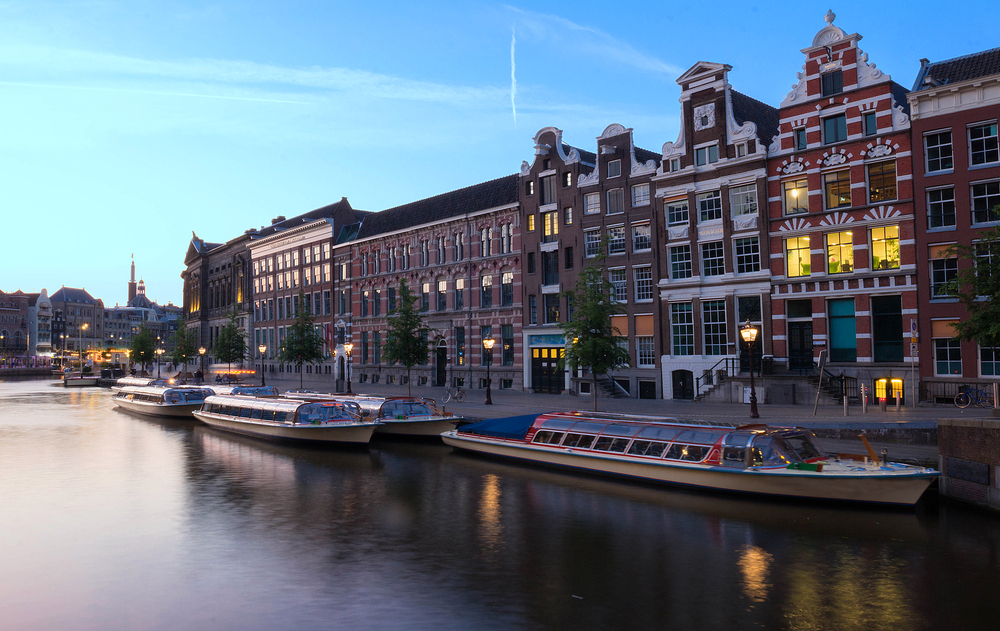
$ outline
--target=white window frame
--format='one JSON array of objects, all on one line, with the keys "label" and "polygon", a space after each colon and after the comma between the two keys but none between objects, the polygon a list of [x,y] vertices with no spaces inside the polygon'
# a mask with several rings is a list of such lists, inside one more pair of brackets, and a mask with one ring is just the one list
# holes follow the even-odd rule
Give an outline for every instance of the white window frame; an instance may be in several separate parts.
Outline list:
[{"label": "white window frame", "polygon": [[654,296],[653,291],[651,266],[645,266],[633,267],[634,289],[636,302],[652,302]]},{"label": "white window frame", "polygon": [[636,184],[631,187],[632,207],[648,206],[650,203],[650,183],[639,183],[641,184]]},{"label": "white window frame", "polygon": [[[651,251],[652,244],[651,227],[650,223],[646,223],[632,224],[632,240],[633,252],[644,252]],[[646,231],[645,240],[647,243],[646,247],[637,247],[637,229],[642,229],[643,227]]]},{"label": "white window frame", "polygon": [[[617,160],[612,160],[607,163],[607,178],[615,178],[621,176],[621,160],[619,159]],[[614,166],[617,173],[612,174],[613,171],[612,167]]]},{"label": "white window frame", "polygon": [[[759,214],[759,208],[756,183],[752,183],[736,186],[734,186],[729,189],[731,209],[733,217]],[[753,210],[749,210],[743,211],[744,208],[750,208],[752,204]]]},{"label": "white window frame", "polygon": [[[954,134],[951,128],[946,128],[924,133],[923,138],[924,158],[926,174],[933,174],[948,173],[954,171]],[[939,135],[944,133],[948,133],[950,138],[947,145],[951,150],[951,158],[952,166],[946,168],[932,169],[929,154],[930,146],[928,143],[928,137],[932,135]],[[943,144],[933,146],[939,148],[946,146]],[[940,161],[940,156],[937,161]]]},{"label": "white window frame", "polygon": [[600,199],[600,193],[588,193],[584,195],[584,214],[587,215],[598,214],[601,212]]},{"label": "white window frame", "polygon": [[612,288],[611,298],[618,303],[626,303],[628,299],[628,285],[627,272],[625,267],[608,268],[608,281]]}]

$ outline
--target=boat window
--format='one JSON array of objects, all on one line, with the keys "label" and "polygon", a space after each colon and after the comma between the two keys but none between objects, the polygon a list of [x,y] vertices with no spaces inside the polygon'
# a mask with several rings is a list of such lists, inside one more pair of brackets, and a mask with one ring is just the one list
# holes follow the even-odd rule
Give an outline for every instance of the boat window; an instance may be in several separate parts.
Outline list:
[{"label": "boat window", "polygon": [[621,436],[631,436],[635,435],[641,426],[614,424],[608,424],[603,432],[604,435]]},{"label": "boat window", "polygon": [[670,446],[664,458],[679,460],[690,461],[699,461],[704,459],[710,450],[710,447],[698,445],[688,445],[675,443]]},{"label": "boat window", "polygon": [[593,449],[597,451],[605,451],[619,453],[624,453],[630,439],[622,438],[615,438],[608,436],[600,436],[595,443]]},{"label": "boat window", "polygon": [[631,455],[638,455],[649,456],[659,458],[667,447],[667,443],[654,441],[635,440],[627,452]]},{"label": "boat window", "polygon": [[265,409],[262,414],[262,420],[265,420],[270,421],[274,420],[274,414],[273,410]]},{"label": "boat window", "polygon": [[698,443],[708,445],[713,445],[723,436],[728,432],[704,430],[687,430],[679,433],[675,440],[682,443]]},{"label": "boat window", "polygon": [[258,408],[253,408],[251,414],[251,418],[256,420],[260,420],[262,417],[262,410]]},{"label": "boat window", "polygon": [[581,449],[588,449],[593,443],[595,436],[582,434],[572,434],[568,434],[562,444],[565,447],[571,447]]},{"label": "boat window", "polygon": [[405,403],[404,407],[407,416],[424,415],[432,415],[432,412],[426,404],[421,402],[413,402],[411,403]]},{"label": "boat window", "polygon": [[599,433],[605,429],[606,425],[602,423],[578,422],[571,427],[574,432],[583,432],[596,434]]},{"label": "boat window", "polygon": [[798,457],[790,453],[783,447],[784,443],[779,437],[776,441],[772,436],[757,436],[753,442],[751,457],[751,466],[784,466],[793,461],[798,461]]},{"label": "boat window", "polygon": [[681,431],[673,428],[655,427],[643,427],[636,436],[637,438],[648,439],[655,439],[663,441],[671,441]]},{"label": "boat window", "polygon": [[353,420],[349,413],[342,404],[326,404],[322,406],[325,420]]},{"label": "boat window", "polygon": [[300,407],[298,411],[298,421],[301,423],[318,423],[325,420],[325,416],[322,407],[318,404],[311,404]]},{"label": "boat window", "polygon": [[746,464],[747,446],[727,445],[722,449],[721,458],[721,466],[737,468],[745,468]]},{"label": "boat window", "polygon": [[286,421],[286,412],[282,411],[276,411],[274,414],[274,422],[285,423]]},{"label": "boat window", "polygon": [[813,442],[813,438],[810,433],[795,431],[790,431],[786,432],[781,432],[780,436],[795,454],[805,461],[812,459],[826,457],[826,454]]},{"label": "boat window", "polygon": [[381,418],[395,418],[399,416],[404,416],[405,412],[401,404],[394,402],[389,402],[382,405]]},{"label": "boat window", "polygon": [[240,417],[243,418],[250,418],[252,409],[248,407],[244,407],[240,409]]},{"label": "boat window", "polygon": [[549,419],[542,422],[540,429],[557,430],[566,430],[573,426],[576,422],[575,420],[557,419]]},{"label": "boat window", "polygon": [[533,441],[535,443],[558,445],[565,434],[562,432],[555,432],[542,430],[537,432]]}]

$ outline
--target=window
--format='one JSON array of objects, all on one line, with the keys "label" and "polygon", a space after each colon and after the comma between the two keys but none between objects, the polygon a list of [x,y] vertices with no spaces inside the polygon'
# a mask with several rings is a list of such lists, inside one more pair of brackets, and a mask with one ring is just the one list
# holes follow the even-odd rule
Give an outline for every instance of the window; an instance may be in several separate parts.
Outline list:
[{"label": "window", "polygon": [[899,226],[888,226],[884,227],[871,229],[872,253],[872,269],[879,270],[900,268]]},{"label": "window", "polygon": [[559,256],[557,251],[551,252],[542,252],[541,257],[543,281],[543,285],[559,285],[559,277],[558,260]]},{"label": "window", "polygon": [[501,306],[509,306],[513,305],[513,272],[508,270],[501,273]]},{"label": "window", "polygon": [[829,274],[836,274],[853,272],[853,237],[851,231],[830,233],[826,235],[827,254],[827,269]]},{"label": "window", "polygon": [[721,191],[711,191],[713,192],[698,194],[697,199],[699,210],[699,222],[705,222],[722,218]]},{"label": "window", "polygon": [[958,261],[956,257],[948,258],[936,259],[930,260],[931,268],[931,272],[930,285],[932,298],[945,298],[950,296],[949,291],[948,284],[956,278],[958,267]]},{"label": "window", "polygon": [[839,172],[825,174],[823,177],[824,181],[825,201],[827,209],[832,209],[851,206],[851,192],[850,173],[847,169]]},{"label": "window", "polygon": [[702,276],[709,276],[721,275],[725,272],[723,242],[720,241],[701,244],[702,260]]},{"label": "window", "polygon": [[361,316],[365,317],[369,315],[369,311],[370,291],[366,290],[362,292],[361,311]]},{"label": "window", "polygon": [[737,273],[741,274],[757,272],[761,270],[759,239],[756,235],[752,237],[735,239],[736,261]]},{"label": "window", "polygon": [[506,366],[514,366],[514,328],[511,324],[501,325],[501,338],[502,352],[501,365]]},{"label": "window", "polygon": [[632,226],[633,252],[645,251],[651,249],[651,233],[649,224],[641,224]]},{"label": "window", "polygon": [[939,376],[961,376],[962,374],[960,341],[956,338],[949,339],[935,339],[935,374]]},{"label": "window", "polygon": [[928,173],[953,169],[953,157],[952,138],[950,130],[941,132],[924,135],[924,141],[926,160],[926,168]]},{"label": "window", "polygon": [[600,213],[600,197],[599,193],[589,193],[584,196],[584,214],[596,214]]},{"label": "window", "polygon": [[535,214],[530,212],[527,216],[527,232],[534,232],[535,228]]},{"label": "window", "polygon": [[971,165],[975,166],[1000,162],[1000,150],[998,150],[998,135],[997,122],[969,127],[969,137],[971,156]]},{"label": "window", "polygon": [[669,225],[685,224],[689,222],[688,203],[686,199],[666,203],[666,211],[667,221]]},{"label": "window", "polygon": [[564,172],[562,179],[562,184],[563,188],[568,188],[572,186],[572,172]]},{"label": "window", "polygon": [[421,306],[421,311],[424,312],[429,311],[430,303],[430,282],[425,282],[421,284],[421,298],[420,302]]},{"label": "window", "polygon": [[671,307],[671,323],[672,355],[694,355],[694,329],[692,303],[673,303]]},{"label": "window", "polygon": [[551,211],[542,213],[543,232],[542,239],[542,243],[555,242],[558,238],[559,226],[558,215],[558,211]]},{"label": "window", "polygon": [[632,206],[634,207],[650,205],[650,186],[647,182],[643,184],[639,184],[632,186]]},{"label": "window", "polygon": [[716,163],[718,160],[718,145],[710,145],[712,146],[697,148],[695,151],[695,162],[696,166],[703,166],[710,163]]},{"label": "window", "polygon": [[619,188],[617,189],[613,189],[607,192],[607,201],[608,207],[607,214],[615,214],[624,212],[624,189]]},{"label": "window", "polygon": [[635,286],[635,301],[649,301],[653,299],[652,278],[651,267],[639,267],[634,268]]},{"label": "window", "polygon": [[758,213],[756,184],[735,187],[730,189],[731,204],[733,216],[739,216]]},{"label": "window", "polygon": [[445,311],[447,308],[446,303],[447,281],[443,279],[439,279],[437,282],[437,288],[436,311]]},{"label": "window", "polygon": [[637,365],[640,367],[655,367],[655,353],[654,340],[652,336],[635,336],[636,343]]},{"label": "window", "polygon": [[785,214],[795,214],[808,212],[808,184],[806,179],[782,182]]},{"label": "window", "polygon": [[735,144],[735,154],[737,158],[745,157],[748,153],[748,146],[746,142],[742,143]]},{"label": "window", "polygon": [[481,276],[481,291],[480,308],[487,308],[492,307],[492,276],[488,275]]},{"label": "window", "polygon": [[387,313],[391,314],[395,311],[396,307],[396,290],[393,286],[387,289]]},{"label": "window", "polygon": [[[485,367],[488,363],[488,359],[492,360],[491,353],[487,351],[484,345],[480,342],[481,360],[481,365]],[[480,341],[492,338],[492,326],[480,326]]]},{"label": "window", "polygon": [[622,268],[609,270],[609,279],[612,289],[611,296],[614,301],[623,303],[627,301],[627,291],[626,270]]},{"label": "window", "polygon": [[600,247],[601,237],[598,229],[589,229],[584,232],[585,240],[585,256],[590,257],[597,256],[600,252]]},{"label": "window", "polygon": [[373,310],[373,315],[377,316],[381,315],[381,290],[373,290],[372,294],[373,298],[372,304]]},{"label": "window", "polygon": [[693,273],[691,251],[690,245],[670,247],[671,269],[671,278],[675,280],[691,278]]},{"label": "window", "polygon": [[822,96],[829,96],[839,94],[843,91],[843,81],[842,70],[838,69],[821,75],[821,80]]},{"label": "window", "polygon": [[903,334],[901,296],[877,296],[871,298],[871,304],[874,358],[874,362],[901,362],[903,358]]},{"label": "window", "polygon": [[[422,240],[420,243],[420,263],[421,267],[425,267],[430,264],[429,257],[429,245],[427,240]],[[485,229],[484,234],[485,236]]]},{"label": "window", "polygon": [[503,224],[501,227],[501,253],[512,253],[513,224]]},{"label": "window", "polygon": [[954,196],[954,189],[950,187],[948,188],[931,190],[927,191],[928,223],[928,228],[938,228],[956,225],[956,216]]},{"label": "window", "polygon": [[823,135],[825,144],[830,144],[847,140],[847,135],[846,114],[839,115],[823,119]]},{"label": "window", "polygon": [[806,128],[798,128],[793,131],[794,145],[794,149],[799,151],[804,150],[807,148]]},{"label": "window", "polygon": [[608,228],[607,232],[609,240],[608,245],[608,254],[610,255],[624,253],[626,249],[625,240],[625,230],[624,226],[618,226],[616,227]]},{"label": "window", "polygon": [[1000,205],[1000,181],[996,181],[971,185],[972,207],[972,220],[973,224],[992,222],[1000,221],[1000,209],[996,208]]},{"label": "window", "polygon": [[872,203],[897,199],[896,176],[896,165],[895,161],[889,161],[868,166],[869,188],[869,192],[870,202]]},{"label": "window", "polygon": [[534,193],[534,181],[527,181],[525,184],[525,196],[532,196]]},{"label": "window", "polygon": [[535,274],[535,253],[530,251],[527,255],[527,273],[531,274]]},{"label": "window", "polygon": [[551,204],[556,202],[556,175],[551,175],[540,178],[540,195],[539,204],[544,205]]},{"label": "window", "polygon": [[547,324],[552,323],[558,323],[560,320],[560,315],[559,311],[560,307],[560,298],[559,294],[546,294],[544,297],[545,317],[545,321]]},{"label": "window", "polygon": [[668,167],[669,165],[669,172],[675,172],[680,170],[680,158],[674,158],[669,161]]},{"label": "window", "polygon": [[454,304],[454,310],[460,310],[464,308],[464,301],[465,279],[461,278],[457,278],[455,281]]},{"label": "window", "polygon": [[573,222],[573,211],[572,207],[565,207],[563,210],[563,221],[565,225],[571,225]]},{"label": "window", "polygon": [[537,324],[537,299],[535,295],[529,295],[529,324]]},{"label": "window", "polygon": [[728,344],[726,326],[725,301],[707,301],[702,303],[705,355],[726,355]]},{"label": "window", "polygon": [[1000,347],[980,347],[980,373],[982,377],[991,376],[1000,376]]},{"label": "window", "polygon": [[621,161],[619,160],[608,161],[607,167],[608,177],[610,178],[617,177],[621,175]]},{"label": "window", "polygon": [[360,351],[361,359],[361,364],[367,364],[369,356],[369,346],[368,341],[369,335],[367,331],[361,331],[361,347]]},{"label": "window", "polygon": [[787,277],[796,277],[809,276],[811,273],[811,265],[809,237],[804,236],[785,239],[785,243],[787,270]]},{"label": "window", "polygon": [[870,136],[877,135],[878,131],[877,122],[877,113],[873,111],[863,113],[863,123],[865,136]]},{"label": "window", "polygon": [[[464,256],[464,233],[454,233],[454,260],[459,261],[463,260]],[[391,268],[390,271],[394,271]]]},{"label": "window", "polygon": [[857,362],[857,346],[858,342],[856,329],[855,302],[854,298],[848,298],[828,301],[830,340],[830,360],[836,362]]},{"label": "window", "polygon": [[480,256],[490,256],[492,252],[493,227],[481,229],[481,241]]},{"label": "window", "polygon": [[564,249],[564,269],[568,270],[573,269],[574,265],[573,247],[568,247]]}]

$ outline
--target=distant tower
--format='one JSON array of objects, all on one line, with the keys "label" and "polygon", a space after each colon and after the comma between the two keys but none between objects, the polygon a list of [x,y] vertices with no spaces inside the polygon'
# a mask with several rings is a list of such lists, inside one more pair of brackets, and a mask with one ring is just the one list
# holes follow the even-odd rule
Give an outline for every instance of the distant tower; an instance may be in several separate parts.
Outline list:
[{"label": "distant tower", "polygon": [[143,295],[145,295],[145,285],[143,280],[138,281],[138,294]]},{"label": "distant tower", "polygon": [[135,273],[134,254],[132,255],[131,270],[131,275],[130,280],[128,284],[128,300],[130,303],[137,293],[137,287]]}]

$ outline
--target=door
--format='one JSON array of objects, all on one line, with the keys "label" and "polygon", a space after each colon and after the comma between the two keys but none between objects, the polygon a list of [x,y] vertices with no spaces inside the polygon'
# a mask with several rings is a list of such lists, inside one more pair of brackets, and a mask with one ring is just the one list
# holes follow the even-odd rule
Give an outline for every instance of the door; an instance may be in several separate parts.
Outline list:
[{"label": "door", "polygon": [[560,360],[564,352],[564,348],[533,348],[531,370],[532,389],[537,393],[558,394],[562,392],[564,383],[564,373]]},{"label": "door", "polygon": [[805,370],[813,368],[813,354],[812,322],[788,322],[789,370]]},{"label": "door", "polygon": [[656,382],[647,380],[638,380],[638,393],[640,399],[656,399]]},{"label": "door", "polygon": [[435,385],[439,387],[447,386],[447,346],[438,346],[436,349],[436,362]]},{"label": "door", "polygon": [[689,400],[694,398],[694,382],[693,373],[688,370],[676,370],[672,372],[672,387],[674,399],[687,399]]}]

